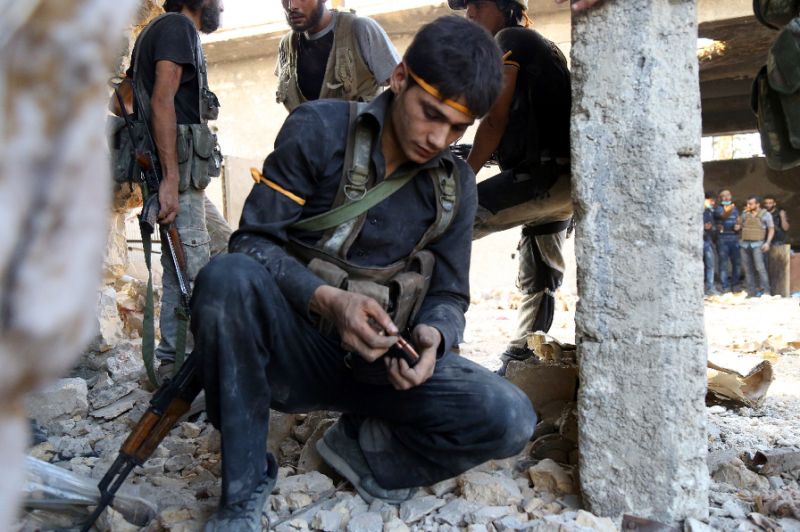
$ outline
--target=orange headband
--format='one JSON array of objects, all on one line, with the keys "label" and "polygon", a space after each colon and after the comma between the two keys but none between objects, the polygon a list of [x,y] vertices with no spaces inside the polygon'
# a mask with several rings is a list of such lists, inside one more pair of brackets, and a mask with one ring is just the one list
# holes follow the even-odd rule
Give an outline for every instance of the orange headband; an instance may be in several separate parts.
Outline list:
[{"label": "orange headband", "polygon": [[474,119],[475,115],[466,105],[451,99],[444,98],[439,90],[414,73],[406,63],[406,69],[413,80],[425,91],[446,105]]}]

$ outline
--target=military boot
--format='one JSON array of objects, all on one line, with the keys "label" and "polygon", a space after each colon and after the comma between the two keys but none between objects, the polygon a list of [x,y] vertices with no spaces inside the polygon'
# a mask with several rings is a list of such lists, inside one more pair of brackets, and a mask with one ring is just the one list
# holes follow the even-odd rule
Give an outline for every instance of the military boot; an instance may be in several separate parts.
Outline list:
[{"label": "military boot", "polygon": [[204,532],[260,532],[269,530],[269,521],[264,510],[265,504],[276,483],[278,472],[278,467],[274,457],[270,453],[267,458],[267,471],[248,499],[239,503],[222,505],[207,522],[204,528]]},{"label": "military boot", "polygon": [[378,484],[373,475],[359,444],[357,429],[339,419],[316,444],[316,448],[326,463],[352,484],[362,498],[369,503],[377,499],[389,504],[399,504],[409,499],[412,495],[414,490],[410,488],[392,489],[385,489]]}]

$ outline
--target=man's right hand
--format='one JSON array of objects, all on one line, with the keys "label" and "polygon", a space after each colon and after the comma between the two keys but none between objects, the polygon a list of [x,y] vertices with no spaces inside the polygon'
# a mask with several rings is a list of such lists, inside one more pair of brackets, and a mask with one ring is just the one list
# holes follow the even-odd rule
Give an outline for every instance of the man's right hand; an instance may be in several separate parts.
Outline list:
[{"label": "man's right hand", "polygon": [[179,210],[179,203],[178,180],[165,178],[159,186],[158,195],[160,209],[158,218],[160,223],[168,225],[176,220]]},{"label": "man's right hand", "polygon": [[[372,298],[359,294],[349,292],[327,285],[321,285],[313,294],[310,305],[311,310],[330,322],[334,323],[340,335],[343,349],[357,353],[368,362],[372,362],[384,355],[397,340],[398,329],[384,309]],[[384,330],[378,333],[370,323],[371,319]]]}]

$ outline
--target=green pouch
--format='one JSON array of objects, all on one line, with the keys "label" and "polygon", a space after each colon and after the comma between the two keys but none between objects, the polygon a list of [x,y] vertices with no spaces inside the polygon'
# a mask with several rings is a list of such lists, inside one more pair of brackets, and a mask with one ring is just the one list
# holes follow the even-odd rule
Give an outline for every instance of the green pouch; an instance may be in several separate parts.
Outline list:
[{"label": "green pouch", "polygon": [[201,124],[192,124],[191,127],[192,149],[193,147],[191,178],[192,186],[198,190],[202,190],[206,188],[210,182],[211,177],[215,177],[219,175],[221,166],[221,154],[218,147],[216,135],[210,129],[207,125]]},{"label": "green pouch", "polygon": [[179,192],[183,192],[187,190],[191,184],[193,160],[192,153],[193,153],[192,146],[193,141],[192,136],[191,125],[179,124],[177,126],[176,147],[176,151],[179,168]]},{"label": "green pouch", "polygon": [[145,133],[144,124],[138,121],[133,121],[133,143],[131,139],[131,135],[128,131],[124,119],[113,115],[108,115],[106,123],[106,131],[110,155],[111,172],[112,178],[116,183],[125,183],[137,180],[136,146],[143,142]]},{"label": "green pouch", "polygon": [[756,17],[761,23],[768,27],[775,29],[780,29],[800,14],[800,0],[753,0],[753,10]]}]

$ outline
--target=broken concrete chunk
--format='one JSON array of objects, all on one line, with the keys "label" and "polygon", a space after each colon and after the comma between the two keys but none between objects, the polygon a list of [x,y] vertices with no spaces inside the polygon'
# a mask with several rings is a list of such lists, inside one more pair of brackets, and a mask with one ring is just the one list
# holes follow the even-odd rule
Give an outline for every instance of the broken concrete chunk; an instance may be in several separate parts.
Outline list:
[{"label": "broken concrete chunk", "polygon": [[383,532],[383,520],[379,513],[365,512],[354,517],[347,523],[347,532]]},{"label": "broken concrete chunk", "polygon": [[133,409],[135,405],[141,401],[145,401],[149,400],[151,394],[141,389],[134,389],[131,393],[124,397],[109,405],[91,412],[92,417],[108,420],[114,419],[127,412]]},{"label": "broken concrete chunk", "polygon": [[786,472],[796,471],[800,471],[800,450],[796,448],[784,448],[765,451],[758,451],[754,454],[752,459],[749,464],[752,469],[765,476],[774,475]]},{"label": "broken concrete chunk", "polygon": [[113,354],[106,359],[106,367],[111,377],[116,383],[133,382],[137,382],[144,374],[145,370],[140,348],[132,344],[126,343],[115,348]]},{"label": "broken concrete chunk", "polygon": [[540,364],[530,360],[524,361],[513,361],[509,363],[506,374],[507,379],[521,389],[528,396],[537,412],[549,403],[556,401],[570,402],[575,400],[578,381],[577,367]]},{"label": "broken concrete chunk", "polygon": [[403,521],[398,518],[394,518],[384,524],[383,532],[410,532],[409,528]]},{"label": "broken concrete chunk", "polygon": [[485,506],[468,513],[465,518],[467,523],[476,524],[482,524],[486,525],[491,522],[516,512],[516,508],[509,506]]},{"label": "broken concrete chunk", "polygon": [[436,519],[441,522],[454,526],[464,526],[466,523],[465,518],[468,513],[476,511],[479,507],[478,503],[468,501],[462,498],[456,498],[446,504],[437,512]]},{"label": "broken concrete chunk", "polygon": [[720,464],[712,474],[712,479],[718,482],[729,484],[737,488],[757,492],[765,491],[769,489],[769,483],[767,479],[749,470],[740,459],[736,458],[729,462]]},{"label": "broken concrete chunk", "polygon": [[458,482],[461,496],[468,501],[491,506],[496,506],[512,504],[519,504],[522,500],[522,495],[519,488],[511,478],[502,475],[476,471],[470,471],[459,477]]},{"label": "broken concrete chunk", "polygon": [[85,417],[88,411],[88,388],[85,380],[78,378],[61,379],[27,395],[24,402],[26,410],[29,416],[45,427],[54,420],[71,418],[76,416]]},{"label": "broken concrete chunk", "polygon": [[314,517],[310,525],[316,530],[320,530],[324,532],[336,532],[338,531],[343,519],[343,515],[339,512],[324,510],[320,510]]},{"label": "broken concrete chunk", "polygon": [[305,474],[290,476],[277,482],[277,489],[276,493],[284,495],[297,492],[306,493],[315,497],[333,488],[333,483],[331,479],[321,473],[314,471]]},{"label": "broken concrete chunk", "polygon": [[413,498],[401,504],[399,514],[400,519],[407,523],[413,523],[424,517],[435,510],[445,505],[445,500],[432,495],[417,498]]},{"label": "broken concrete chunk", "polygon": [[578,492],[576,491],[571,475],[555,462],[548,458],[529,468],[528,472],[535,489],[562,494],[570,494]]}]

